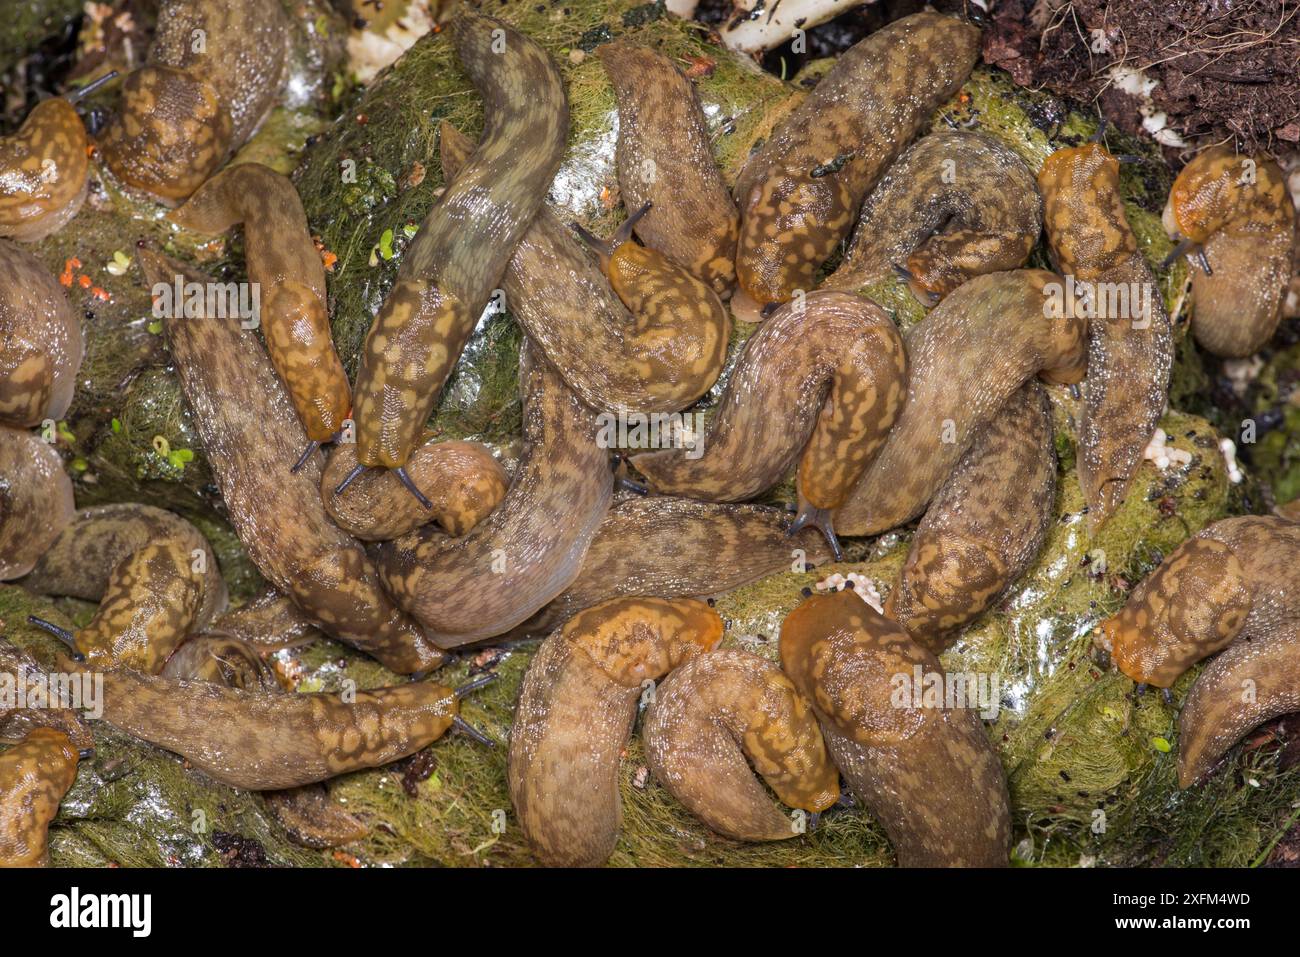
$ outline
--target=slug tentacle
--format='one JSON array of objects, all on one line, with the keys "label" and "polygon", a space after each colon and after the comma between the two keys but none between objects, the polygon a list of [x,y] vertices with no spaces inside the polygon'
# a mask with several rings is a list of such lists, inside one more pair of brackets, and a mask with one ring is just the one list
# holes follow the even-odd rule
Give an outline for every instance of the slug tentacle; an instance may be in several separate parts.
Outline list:
[{"label": "slug tentacle", "polygon": [[617,841],[621,818],[618,773],[621,753],[630,736],[645,683],[656,681],[692,658],[717,646],[723,634],[723,622],[703,601],[621,597],[582,611],[542,642],[524,677],[511,734],[507,776],[512,803],[530,847],[541,862],[553,866],[595,866],[607,860]]},{"label": "slug tentacle", "polygon": [[537,43],[498,21],[463,10],[451,21],[450,30],[460,61],[483,98],[486,114],[484,135],[425,219],[404,256],[396,280],[365,341],[355,391],[358,462],[368,467],[402,468],[419,441],[430,412],[515,249],[540,207],[562,158],[568,123],[568,107],[563,85],[555,64]]},{"label": "slug tentacle", "polygon": [[964,131],[942,131],[925,136],[913,145],[891,166],[865,201],[854,235],[841,265],[825,282],[823,287],[854,291],[897,270],[908,282],[912,292],[925,307],[933,306],[960,284],[977,275],[1022,267],[1042,228],[1042,202],[1031,171],[1014,151],[991,137]]},{"label": "slug tentacle", "polygon": [[66,733],[52,728],[36,728],[31,731],[21,743],[0,755],[0,868],[19,867],[40,867],[48,865],[47,837],[48,827],[58,812],[60,803],[76,778],[80,754]]},{"label": "slug tentacle", "polygon": [[900,867],[998,867],[1008,865],[1010,838],[1009,798],[1003,768],[975,711],[926,701],[917,682],[944,675],[938,660],[898,625],[877,613],[850,589],[806,598],[783,622],[780,639],[781,664],[795,686],[814,704],[829,752],[857,798],[877,817],[892,842]]},{"label": "slug tentacle", "polygon": [[828,755],[816,717],[808,701],[774,663],[739,649],[724,648],[696,656],[672,672],[659,686],[646,712],[643,734],[647,763],[655,778],[692,813],[713,830],[737,841],[785,840],[801,833],[792,817],[777,807],[754,775],[758,773],[784,804],[816,814],[837,803],[840,794],[837,770]]},{"label": "slug tentacle", "polygon": [[1296,227],[1296,212],[1284,172],[1271,158],[1239,156],[1228,146],[1206,149],[1187,164],[1174,182],[1164,214],[1165,227],[1170,236],[1183,238],[1177,251],[1192,250],[1200,269],[1191,275],[1194,306],[1191,330],[1198,344],[1218,357],[1242,358],[1257,352],[1272,336],[1277,327],[1292,268],[1292,252]]},{"label": "slug tentacle", "polygon": [[32,434],[0,426],[0,582],[23,577],[39,562],[72,519],[75,511],[73,488],[57,450]]},{"label": "slug tentacle", "polygon": [[1045,200],[1047,237],[1058,271],[1090,298],[1088,374],[1082,385],[1084,408],[1078,435],[1078,469],[1091,529],[1096,529],[1122,504],[1167,401],[1174,349],[1172,331],[1159,288],[1128,223],[1119,190],[1119,163],[1101,144],[1090,144],[1057,151],[1045,161],[1037,179]]},{"label": "slug tentacle", "polygon": [[899,418],[878,454],[834,517],[840,534],[867,535],[892,529],[920,515],[980,432],[1002,410],[1009,398],[1036,374],[1060,382],[1079,382],[1086,367],[1086,322],[1074,313],[1070,301],[1059,297],[1064,285],[1060,276],[1041,270],[1021,270],[980,275],[963,284],[904,336],[909,362],[908,395]]},{"label": "slug tentacle", "polygon": [[969,74],[978,57],[980,32],[970,24],[931,12],[921,12],[891,23],[844,52],[815,88],[748,161],[734,188],[742,219],[737,250],[737,274],[741,287],[758,308],[789,300],[797,290],[812,290],[817,271],[853,226],[860,203],[938,105],[955,93]]}]

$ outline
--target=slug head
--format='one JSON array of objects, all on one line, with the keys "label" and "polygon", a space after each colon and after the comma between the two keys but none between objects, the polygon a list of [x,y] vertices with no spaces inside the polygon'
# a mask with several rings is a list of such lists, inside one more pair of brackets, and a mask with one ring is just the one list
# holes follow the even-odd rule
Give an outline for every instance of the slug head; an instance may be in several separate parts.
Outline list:
[{"label": "slug head", "polygon": [[285,382],[299,418],[310,441],[323,443],[331,440],[341,429],[352,404],[350,384],[334,346],[326,306],[308,285],[294,280],[286,280],[273,288],[264,307],[267,320],[262,325],[265,341],[274,367]]},{"label": "slug head", "polygon": [[88,140],[82,119],[66,99],[54,98],[38,103],[15,134],[0,139],[0,178],[4,182],[0,196],[0,235],[34,243],[60,228],[77,213],[84,198],[89,168]]},{"label": "slug head", "polygon": [[1180,236],[1196,243],[1203,243],[1213,233],[1224,227],[1238,212],[1239,205],[1249,201],[1252,191],[1242,178],[1246,175],[1246,164],[1253,161],[1237,154],[1228,146],[1220,146],[1202,152],[1184,167],[1172,185],[1162,220],[1170,236]]},{"label": "slug head", "polygon": [[724,625],[717,613],[705,602],[693,599],[619,598],[598,604],[575,615],[563,628],[563,633],[576,643],[606,675],[624,687],[635,688],[646,680],[656,680],[691,658],[717,647],[723,635]]}]

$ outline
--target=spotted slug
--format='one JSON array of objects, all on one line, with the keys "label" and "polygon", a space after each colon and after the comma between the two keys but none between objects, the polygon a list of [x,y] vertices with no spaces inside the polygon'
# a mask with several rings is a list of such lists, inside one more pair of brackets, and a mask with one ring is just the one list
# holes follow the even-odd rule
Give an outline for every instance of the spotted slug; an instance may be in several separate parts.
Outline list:
[{"label": "spotted slug", "polygon": [[920,515],[979,433],[1004,407],[1008,399],[1035,374],[1056,382],[1079,382],[1086,368],[1086,321],[1075,314],[1070,303],[1049,295],[1052,288],[1061,289],[1062,277],[1042,270],[1018,270],[977,276],[959,287],[904,336],[910,366],[907,402],[881,450],[833,518],[840,534],[867,535],[892,529]]},{"label": "spotted slug", "polygon": [[645,497],[635,496],[614,504],[599,527],[576,580],[511,636],[545,635],[583,609],[617,597],[651,594],[667,598],[718,595],[783,570],[806,570],[830,560],[832,554],[822,535],[808,528],[789,538],[784,533],[788,515],[776,508],[746,504],[721,504],[665,496]]},{"label": "spotted slug", "polygon": [[1104,621],[1093,641],[1111,656],[1117,668],[1140,684],[1168,688],[1193,664],[1241,639],[1264,640],[1300,625],[1300,604],[1295,595],[1295,570],[1300,563],[1300,524],[1272,516],[1248,516],[1226,519],[1210,524],[1178,547],[1132,593],[1122,610]]},{"label": "spotted slug", "polygon": [[846,51],[806,98],[749,159],[738,177],[734,192],[742,215],[736,262],[739,285],[759,308],[789,300],[797,289],[812,290],[818,270],[852,228],[861,201],[938,106],[955,93],[972,70],[979,53],[980,31],[967,23],[931,12],[920,12],[891,23]]},{"label": "spotted slug", "polygon": [[357,466],[355,444],[339,444],[331,454],[322,475],[321,493],[326,509],[335,523],[359,539],[379,541],[395,539],[434,519],[451,536],[462,536],[486,517],[507,494],[508,475],[486,446],[471,441],[439,441],[429,438],[412,452],[405,469],[418,488],[428,489],[428,509],[406,492],[398,478],[387,471],[359,474],[344,495],[336,492],[337,485]]},{"label": "spotted slug", "polygon": [[229,167],[209,180],[168,218],[182,227],[206,234],[221,234],[242,222],[249,280],[259,287],[266,299],[261,306],[261,328],[274,368],[283,381],[310,441],[299,462],[340,432],[351,408],[351,388],[333,343],[328,311],[325,273],[320,255],[315,246],[298,192],[290,180],[259,163],[243,163]]},{"label": "spotted slug", "polygon": [[121,182],[171,205],[189,196],[226,162],[227,158],[251,137],[275,103],[287,79],[292,26],[279,0],[162,0],[146,64],[125,77],[119,106],[100,138],[99,149],[107,166]]},{"label": "spotted slug", "polygon": [[568,125],[567,99],[556,65],[539,45],[501,22],[463,10],[448,24],[461,64],[484,100],[485,131],[475,150],[426,217],[402,260],[395,282],[364,343],[354,396],[358,463],[362,466],[390,468],[405,476],[404,466],[421,437],[426,421],[469,336],[504,273],[515,248],[541,206],[563,155]]},{"label": "spotted slug", "polygon": [[0,423],[25,428],[42,424],[46,419],[60,419],[72,403],[76,378],[84,353],[84,340],[81,326],[55,277],[35,258],[12,243],[0,239],[0,274],[5,278],[0,290]]},{"label": "spotted slug", "polygon": [[0,138],[0,235],[24,242],[37,242],[56,232],[76,216],[84,203],[88,190],[90,162],[90,144],[85,127],[73,104],[117,77],[115,70],[82,88],[38,103],[14,134]]},{"label": "spotted slug", "polygon": [[1046,234],[1057,270],[1092,296],[1094,313],[1089,319],[1088,374],[1082,385],[1084,410],[1078,428],[1078,472],[1092,530],[1097,528],[1123,503],[1167,400],[1174,350],[1172,332],[1160,290],[1129,225],[1119,190],[1119,162],[1098,142],[1053,152],[1044,163],[1037,180],[1044,198]]},{"label": "spotted slug", "polygon": [[596,414],[578,400],[554,371],[533,356],[526,341],[520,369],[520,390],[524,404],[523,453],[506,496],[487,517],[466,534],[453,539],[430,525],[379,546],[376,553],[383,583],[398,604],[428,629],[429,637],[442,648],[451,648],[508,632],[556,596],[578,576],[585,554],[611,502],[613,481],[606,450],[597,445]]},{"label": "spotted slug", "polygon": [[705,603],[689,599],[621,598],[582,611],[542,642],[524,678],[511,732],[507,777],[513,808],[532,851],[541,863],[551,866],[596,866],[607,860],[617,841],[622,815],[618,776],[621,753],[630,737],[644,683],[655,681],[695,656],[715,648],[723,634],[723,622]]},{"label": "spotted slug", "polygon": [[977,133],[956,130],[933,133],[917,141],[893,164],[867,198],[843,262],[826,281],[823,287],[852,291],[897,272],[907,279],[910,290],[923,305],[931,307],[962,283],[976,275],[1018,268],[1025,262],[1041,230],[1042,203],[1032,172],[1015,152],[997,140]]},{"label": "spotted slug", "polygon": [[0,868],[48,866],[47,828],[57,814],[61,801],[75,780],[79,759],[78,751],[65,733],[49,728],[38,728],[31,731],[21,743],[0,755]]},{"label": "spotted slug", "polygon": [[701,450],[671,449],[634,455],[631,463],[646,476],[650,488],[663,493],[726,501],[749,499],[779,482],[798,458],[799,511],[794,526],[812,525],[822,530],[837,555],[839,550],[829,512],[841,505],[881,447],[900,413],[907,390],[908,360],[896,328],[881,308],[854,295],[820,290],[780,308],[748,341],[722,397]]},{"label": "spotted slug", "polygon": [[[514,251],[503,284],[509,309],[553,368],[585,403],[595,409],[644,413],[677,411],[690,405],[714,384],[724,363],[732,321],[715,294],[694,280],[689,294],[686,274],[647,249],[624,241],[619,250],[621,292],[616,293],[597,264],[550,207],[542,207]],[[453,126],[443,123],[441,135],[442,160],[446,176],[455,176],[473,146]],[[649,263],[649,272],[636,271]],[[651,295],[662,288],[666,295]]]},{"label": "spotted slug", "polygon": [[667,56],[643,46],[618,41],[601,45],[596,52],[613,87],[618,104],[618,137],[615,155],[622,201],[628,210],[649,209],[635,225],[636,234],[644,243],[710,286],[720,297],[729,295],[735,283],[735,258],[740,216],[719,171],[706,121],[694,87]]},{"label": "spotted slug", "polygon": [[279,686],[270,668],[262,659],[253,645],[239,639],[218,634],[196,634],[183,642],[156,672],[166,678],[178,680],[197,680],[245,690],[278,690]]},{"label": "spotted slug", "polygon": [[1292,269],[1292,251],[1296,227],[1296,212],[1284,174],[1276,162],[1264,157],[1247,157],[1236,154],[1229,146],[1219,146],[1200,153],[1184,167],[1173,184],[1164,214],[1165,230],[1173,237],[1183,239],[1178,251],[1197,249],[1191,278],[1194,303],[1191,330],[1198,344],[1215,355],[1237,359],[1254,354],[1271,338],[1278,325]]},{"label": "spotted slug", "polygon": [[738,841],[781,841],[801,834],[789,812],[778,807],[755,777],[756,772],[786,806],[817,814],[836,803],[840,796],[837,770],[828,755],[816,718],[809,703],[774,663],[739,649],[723,648],[694,657],[671,673],[656,690],[645,717],[642,736],[648,765],[655,778],[689,811],[714,831]]},{"label": "spotted slug", "polygon": [[62,460],[56,450],[33,434],[0,426],[0,582],[23,577],[33,568],[72,519],[75,509],[72,484],[63,468]]},{"label": "spotted slug", "polygon": [[901,626],[879,615],[850,589],[806,598],[783,622],[780,639],[781,665],[795,686],[812,702],[831,756],[853,792],[885,828],[901,867],[999,867],[1008,865],[1010,838],[1009,798],[1003,769],[975,711],[924,705],[919,687],[907,692],[906,683],[944,674],[937,658],[918,643]]},{"label": "spotted slug", "polygon": [[[319,495],[320,463],[311,459],[295,474],[283,468],[308,442],[283,384],[254,336],[229,319],[163,316],[163,329],[184,393],[231,522],[250,559],[272,585],[293,599],[323,631],[372,655],[398,674],[424,671],[440,665],[445,657],[383,592],[375,568],[360,544],[331,522]],[[149,285],[210,281],[204,275],[144,248],[136,255]]]},{"label": "spotted slug", "polygon": [[311,643],[321,637],[321,633],[309,617],[288,597],[273,588],[268,588],[241,605],[222,614],[205,630],[209,633],[226,636],[255,647],[267,653]]},{"label": "spotted slug", "polygon": [[1056,461],[1050,408],[1043,390],[1032,380],[1019,390],[977,436],[929,506],[912,539],[906,562],[896,577],[884,607],[884,615],[902,624],[918,643],[939,655],[951,642],[955,631],[985,610],[1036,559],[1052,521],[1056,482]]}]

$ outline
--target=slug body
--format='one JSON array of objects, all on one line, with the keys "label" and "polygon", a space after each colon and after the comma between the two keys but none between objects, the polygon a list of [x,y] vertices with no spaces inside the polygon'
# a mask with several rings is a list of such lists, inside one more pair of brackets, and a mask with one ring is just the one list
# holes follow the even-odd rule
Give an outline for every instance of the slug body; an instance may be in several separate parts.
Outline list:
[{"label": "slug body", "polygon": [[325,273],[320,255],[314,244],[298,192],[289,179],[258,163],[243,163],[227,168],[203,185],[170,219],[185,228],[208,234],[223,234],[237,224],[244,223],[248,279],[259,286],[264,300],[261,310],[261,327],[273,366],[284,382],[310,442],[327,442],[340,431],[351,407],[350,385],[334,346],[328,314]]},{"label": "slug body", "polygon": [[[372,655],[399,674],[426,670],[440,665],[444,656],[428,642],[416,623],[403,615],[382,590],[375,569],[360,544],[330,521],[319,494],[320,462],[309,459],[296,474],[283,468],[308,442],[284,387],[254,336],[234,320],[165,316],[162,324],[186,398],[232,523],[251,560],[271,583],[291,598],[326,632]],[[178,275],[186,282],[207,283],[206,277],[146,249],[138,254],[149,285],[173,286]]]},{"label": "slug body", "polygon": [[629,211],[652,207],[636,224],[636,235],[646,244],[709,285],[718,296],[728,296],[735,283],[735,255],[740,216],[717,167],[706,122],[694,87],[669,58],[649,48],[622,42],[611,42],[596,50],[618,101],[618,141],[615,154],[622,202]]},{"label": "slug body", "polygon": [[963,707],[925,706],[920,688],[905,686],[924,675],[943,676],[939,661],[897,624],[883,617],[850,590],[809,597],[786,618],[780,633],[781,664],[795,686],[814,704],[829,752],[855,795],[881,822],[903,867],[999,867],[1008,865],[1010,838],[1009,799],[1003,769],[975,712]]},{"label": "slug body", "polygon": [[1174,349],[1171,327],[1155,277],[1139,251],[1119,192],[1119,163],[1101,144],[1091,143],[1054,152],[1044,163],[1038,179],[1045,203],[1047,236],[1056,268],[1093,298],[1089,329],[1088,374],[1082,386],[1084,405],[1078,436],[1078,469],[1091,528],[1097,528],[1122,504],[1167,401]]},{"label": "slug body", "polygon": [[183,642],[167,660],[158,675],[177,680],[197,680],[245,690],[279,690],[279,686],[271,670],[262,660],[254,646],[236,638],[210,634],[198,634]]},{"label": "slug body", "polygon": [[61,97],[39,102],[13,136],[0,137],[0,234],[24,242],[36,242],[58,231],[78,213],[87,195],[89,168],[88,138],[81,118],[71,103]]},{"label": "slug body", "polygon": [[656,779],[710,829],[738,841],[786,840],[800,833],[791,816],[777,807],[755,775],[756,771],[784,804],[816,814],[839,800],[838,772],[828,756],[816,716],[808,702],[774,663],[739,649],[723,648],[693,658],[671,673],[657,689],[645,717],[643,736],[648,764]]},{"label": "slug body", "polygon": [[921,12],[891,23],[844,52],[816,87],[754,154],[739,176],[734,190],[742,219],[736,260],[739,284],[759,307],[789,300],[797,289],[812,290],[819,268],[851,230],[861,201],[936,108],[959,89],[978,59],[980,31],[969,24],[931,12]]},{"label": "slug body", "polygon": [[21,743],[0,755],[0,867],[38,867],[48,865],[47,834],[49,825],[57,814],[61,801],[75,780],[79,758],[77,750],[65,733],[49,728],[38,728],[31,731]]},{"label": "slug body", "polygon": [[72,519],[75,509],[72,484],[63,468],[62,459],[55,449],[31,433],[0,427],[0,582],[22,577],[33,568]]},{"label": "slug body", "polygon": [[126,76],[117,112],[100,139],[100,151],[107,165],[122,182],[170,204],[185,199],[223,165],[229,156],[251,137],[276,101],[286,81],[292,26],[279,0],[227,0],[219,3],[196,0],[164,0],[159,11],[157,30],[148,52],[146,65]]},{"label": "slug body", "polygon": [[917,641],[936,654],[945,650],[954,631],[984,611],[1035,560],[1050,527],[1056,487],[1056,461],[1050,408],[1042,388],[1032,381],[1026,384],[981,431],[929,506],[912,539],[908,556],[894,583],[884,607],[884,614],[903,625]]},{"label": "slug body", "polygon": [[884,443],[902,408],[907,388],[908,362],[899,333],[880,307],[847,293],[818,291],[781,308],[749,340],[730,379],[701,451],[676,449],[638,454],[631,461],[656,492],[731,502],[750,498],[779,482],[799,456],[798,481],[801,517],[831,531],[814,517],[840,506]]},{"label": "slug body", "polygon": [[460,61],[484,99],[485,133],[468,161],[427,216],[403,258],[396,280],[364,343],[355,393],[358,462],[367,467],[402,468],[419,441],[431,410],[515,249],[542,203],[562,157],[568,126],[567,100],[557,68],[539,45],[500,22],[462,11],[449,25]]},{"label": "slug body", "polygon": [[1194,267],[1192,274],[1194,309],[1191,330],[1198,344],[1213,354],[1231,358],[1247,357],[1258,351],[1276,331],[1292,270],[1292,254],[1296,225],[1296,210],[1283,172],[1273,159],[1242,157],[1225,145],[1201,152],[1180,172],[1171,189],[1164,217],[1167,232],[1199,247],[1212,272]]},{"label": "slug body", "polygon": [[34,257],[10,242],[0,240],[0,275],[5,278],[0,290],[0,423],[26,428],[63,416],[72,402],[76,377],[85,351],[82,329],[55,277]]},{"label": "slug body", "polygon": [[1095,643],[1112,655],[1116,667],[1137,682],[1164,688],[1171,687],[1188,668],[1207,656],[1243,639],[1266,640],[1300,626],[1300,599],[1296,595],[1295,576],[1300,563],[1300,525],[1277,517],[1247,516],[1216,521],[1179,546],[1133,591],[1123,609],[1102,623]]},{"label": "slug body", "polygon": [[1019,268],[1026,260],[1041,230],[1042,204],[1032,172],[1014,151],[991,137],[964,131],[942,131],[925,136],[913,145],[892,165],[866,200],[844,261],[825,282],[825,287],[854,291],[903,267],[914,295],[924,306],[932,306],[965,281],[976,275]]},{"label": "slug body", "polygon": [[907,400],[881,451],[833,517],[840,534],[867,535],[892,529],[920,515],[980,432],[1001,410],[1009,398],[1036,374],[1057,382],[1079,382],[1086,368],[1086,322],[1074,314],[1069,304],[1051,296],[1052,284],[1060,290],[1062,278],[1043,270],[1019,270],[978,276],[963,284],[904,336],[910,365]]},{"label": "slug body", "polygon": [[722,637],[723,621],[703,601],[626,598],[607,602],[579,613],[543,642],[525,675],[511,733],[508,774],[511,799],[521,827],[540,862],[552,866],[594,866],[605,862],[617,842],[621,816],[618,774],[621,753],[630,737],[644,683],[659,679],[693,657],[714,648]]},{"label": "slug body", "polygon": [[268,652],[305,645],[322,636],[314,622],[290,599],[273,588],[268,588],[239,607],[226,612],[213,622],[207,631],[235,639]]},{"label": "slug body", "polygon": [[[547,360],[579,397],[594,409],[644,413],[677,411],[690,405],[714,384],[724,364],[731,319],[712,290],[651,250],[626,241],[602,260],[615,271],[617,293],[585,248],[549,207],[542,207],[512,254],[503,285],[509,308]],[[472,149],[471,142],[446,122],[441,127],[441,153],[445,176],[456,176]]]}]

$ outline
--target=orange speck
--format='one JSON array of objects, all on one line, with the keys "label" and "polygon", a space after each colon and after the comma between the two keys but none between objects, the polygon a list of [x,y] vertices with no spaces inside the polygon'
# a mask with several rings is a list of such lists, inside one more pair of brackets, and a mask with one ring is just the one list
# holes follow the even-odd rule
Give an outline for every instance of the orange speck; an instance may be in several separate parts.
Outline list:
[{"label": "orange speck", "polygon": [[340,850],[335,850],[331,853],[335,860],[352,868],[360,868],[361,864],[358,858]]},{"label": "orange speck", "polygon": [[90,288],[92,284],[92,280],[88,275],[82,274],[78,279],[78,284],[83,288]]},{"label": "orange speck", "polygon": [[97,299],[105,302],[110,301],[111,297],[107,291],[100,287],[96,287],[92,289],[92,295]]},{"label": "orange speck", "polygon": [[70,271],[66,271],[60,275],[59,280],[64,287],[71,287],[73,282],[73,276]]}]

